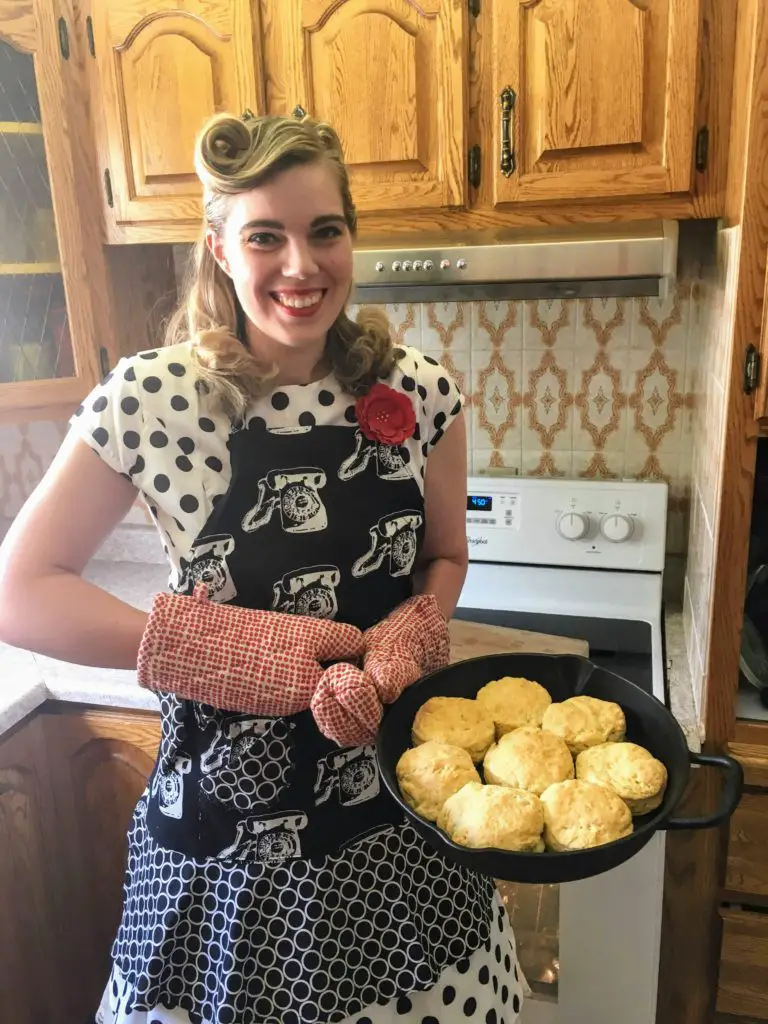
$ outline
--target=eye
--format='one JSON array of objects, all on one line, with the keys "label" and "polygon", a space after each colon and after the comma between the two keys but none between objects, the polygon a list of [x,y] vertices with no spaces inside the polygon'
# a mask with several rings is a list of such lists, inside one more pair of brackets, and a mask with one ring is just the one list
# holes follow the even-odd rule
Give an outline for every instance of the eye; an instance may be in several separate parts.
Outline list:
[{"label": "eye", "polygon": [[342,236],[343,232],[340,226],[334,224],[330,224],[317,229],[315,233],[315,237],[321,240],[331,240]]},{"label": "eye", "polygon": [[279,240],[274,233],[266,231],[259,231],[248,236],[247,241],[249,245],[253,245],[257,247],[269,247],[278,244]]}]

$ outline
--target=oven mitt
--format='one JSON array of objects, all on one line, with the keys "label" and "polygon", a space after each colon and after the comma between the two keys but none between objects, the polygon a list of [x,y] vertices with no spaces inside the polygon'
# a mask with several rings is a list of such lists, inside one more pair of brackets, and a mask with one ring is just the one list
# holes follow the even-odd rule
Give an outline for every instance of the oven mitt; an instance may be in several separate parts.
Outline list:
[{"label": "oven mitt", "polygon": [[226,605],[208,600],[206,586],[197,586],[192,597],[165,593],[156,595],[138,653],[138,684],[155,691],[171,692],[183,698],[212,705],[217,709],[269,716],[291,715],[308,709],[323,672],[323,663],[360,658],[365,647],[362,632],[350,625],[324,619]]},{"label": "oven mitt", "polygon": [[336,663],[325,670],[311,701],[311,710],[321,733],[341,747],[363,746],[374,741],[382,716],[382,705],[373,684],[358,667],[350,664]]},{"label": "oven mitt", "polygon": [[420,678],[447,665],[450,660],[450,638],[447,622],[434,595],[422,594],[410,598],[393,610],[387,617],[364,633],[366,649],[363,665],[364,674],[370,679],[382,704],[391,704],[410,686]]}]

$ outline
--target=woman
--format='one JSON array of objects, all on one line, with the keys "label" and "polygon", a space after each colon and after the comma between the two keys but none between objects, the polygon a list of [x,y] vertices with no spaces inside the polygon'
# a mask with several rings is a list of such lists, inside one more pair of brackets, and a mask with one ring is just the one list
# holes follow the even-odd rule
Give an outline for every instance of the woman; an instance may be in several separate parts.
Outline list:
[{"label": "woman", "polygon": [[[385,704],[448,657],[447,621],[454,609],[465,577],[465,435],[461,396],[437,363],[412,349],[394,349],[385,322],[371,312],[353,323],[344,312],[351,287],[355,214],[338,139],[328,125],[285,118],[221,117],[209,123],[197,143],[196,162],[205,192],[205,221],[185,304],[171,325],[167,347],[123,360],[77,411],[64,447],[5,542],[1,616],[3,640],[61,658],[109,667],[138,667],[139,681],[161,695],[162,739],[156,767],[131,823],[123,919],[113,949],[113,969],[96,1018],[103,1024],[245,1024],[514,1022],[521,1000],[512,934],[490,881],[446,862],[419,839],[380,784],[372,744]],[[138,489],[156,521],[171,565],[171,593],[158,595],[148,617],[82,580],[79,573],[129,507]]]}]

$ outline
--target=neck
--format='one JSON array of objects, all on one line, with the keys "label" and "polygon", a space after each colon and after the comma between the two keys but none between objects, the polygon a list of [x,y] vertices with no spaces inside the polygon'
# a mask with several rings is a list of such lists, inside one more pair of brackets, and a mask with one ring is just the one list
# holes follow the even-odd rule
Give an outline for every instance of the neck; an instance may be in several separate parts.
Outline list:
[{"label": "neck", "polygon": [[311,383],[324,377],[327,372],[327,362],[325,352],[327,337],[323,336],[316,341],[306,343],[296,349],[277,343],[254,330],[249,323],[247,330],[247,344],[250,351],[259,361],[277,368],[277,376],[270,381],[275,386],[296,384],[301,385]]}]

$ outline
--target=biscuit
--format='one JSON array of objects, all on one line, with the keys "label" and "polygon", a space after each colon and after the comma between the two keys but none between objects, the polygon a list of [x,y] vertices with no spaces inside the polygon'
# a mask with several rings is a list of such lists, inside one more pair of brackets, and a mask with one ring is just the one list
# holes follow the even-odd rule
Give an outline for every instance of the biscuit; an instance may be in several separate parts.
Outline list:
[{"label": "biscuit", "polygon": [[484,707],[494,720],[497,739],[508,732],[526,725],[541,726],[542,718],[546,709],[551,703],[551,698],[547,690],[538,683],[521,677],[505,677],[490,682],[481,688],[476,696],[477,701]]},{"label": "biscuit", "polygon": [[559,737],[530,726],[526,726],[505,734],[487,751],[483,764],[485,780],[489,783],[527,790],[538,796],[552,784],[574,778],[574,766],[572,757],[566,744]]},{"label": "biscuit", "polygon": [[397,763],[396,773],[401,793],[408,804],[416,813],[430,821],[436,821],[445,800],[468,782],[480,782],[480,777],[468,752],[462,748],[433,741],[428,741],[421,745],[405,751]]},{"label": "biscuit", "polygon": [[576,772],[577,778],[608,788],[617,794],[627,805],[633,815],[638,816],[654,810],[661,804],[667,784],[667,772],[664,764],[655,758],[644,747],[628,742],[602,744],[589,748],[578,755],[576,762]]},{"label": "biscuit", "polygon": [[437,823],[455,843],[466,847],[479,849],[488,847],[508,851],[543,852],[544,848],[541,836],[544,823],[542,807],[538,797],[526,791],[471,782],[445,801]]},{"label": "biscuit", "polygon": [[431,740],[463,748],[468,752],[475,763],[481,762],[488,748],[494,740],[495,734],[493,720],[476,701],[465,698],[433,697],[426,701],[418,710],[412,726],[412,738],[415,746]]},{"label": "biscuit", "polygon": [[608,742],[622,741],[625,735],[626,725],[624,713],[618,704],[587,696],[576,696],[559,703],[551,704],[544,713],[541,729],[555,734],[565,741],[574,757],[587,748]]},{"label": "biscuit", "polygon": [[628,807],[614,792],[599,785],[577,779],[553,784],[541,796],[544,813],[544,838],[547,849],[558,852],[587,849],[605,844],[630,835],[633,830],[632,817]]}]

